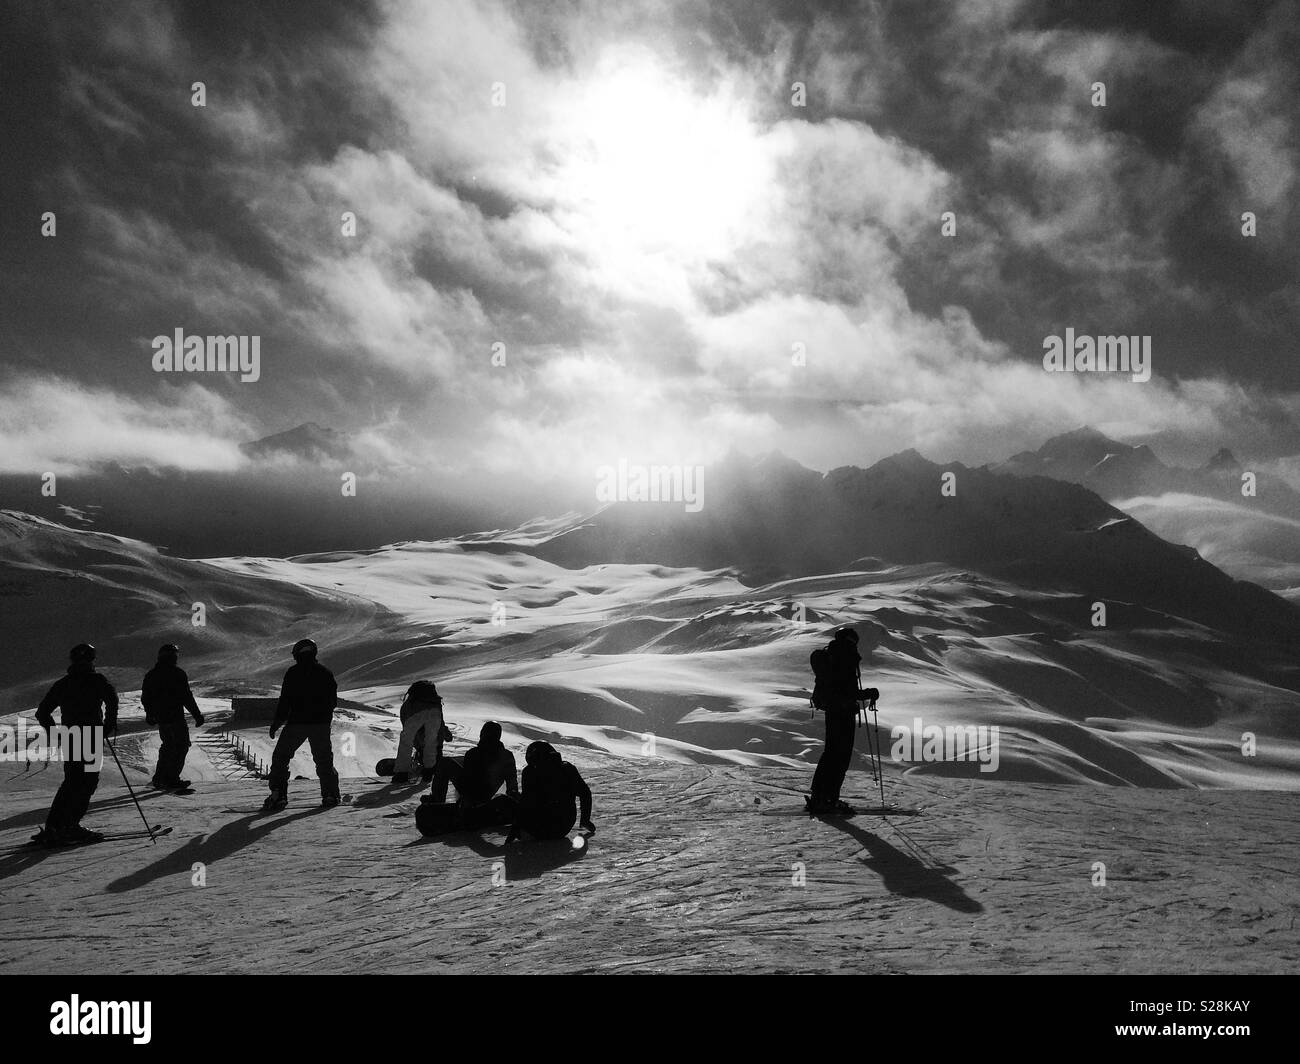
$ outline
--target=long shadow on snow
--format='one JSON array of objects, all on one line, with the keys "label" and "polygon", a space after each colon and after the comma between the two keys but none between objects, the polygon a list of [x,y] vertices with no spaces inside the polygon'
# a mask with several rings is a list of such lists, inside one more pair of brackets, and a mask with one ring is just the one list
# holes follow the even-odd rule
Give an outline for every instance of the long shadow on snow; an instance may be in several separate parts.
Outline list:
[{"label": "long shadow on snow", "polygon": [[[44,824],[54,792],[50,792],[47,796],[48,800],[38,808],[21,813],[15,814],[0,821],[0,830],[16,827]],[[106,811],[134,805],[130,796],[125,794],[92,802],[88,810],[88,814],[98,811]],[[163,792],[153,791],[136,791],[136,797],[142,801],[165,796]]]},{"label": "long shadow on snow", "polygon": [[56,849],[35,849],[31,850],[23,850],[0,857],[0,881],[4,880],[17,875],[39,864],[53,854],[60,851]]},{"label": "long shadow on snow", "polygon": [[111,882],[105,888],[105,893],[121,893],[133,890],[169,875],[189,872],[195,862],[209,864],[230,856],[247,846],[259,841],[273,831],[295,821],[320,814],[323,810],[317,807],[280,819],[267,821],[259,814],[253,814],[222,826],[210,834],[193,837],[185,845],[148,866]]},{"label": "long shadow on snow", "polygon": [[885,888],[897,896],[926,898],[963,913],[976,913],[984,911],[982,904],[969,897],[960,886],[949,879],[945,871],[929,867],[919,859],[892,846],[877,836],[843,819],[827,819],[822,821],[848,835],[868,851],[870,857],[862,862],[868,867],[880,874]]},{"label": "long shadow on snow", "polygon": [[400,785],[388,784],[377,790],[360,794],[354,798],[351,804],[353,808],[377,808],[413,800],[419,795],[422,789],[427,789],[428,785],[417,782]]},{"label": "long shadow on snow", "polygon": [[575,849],[570,839],[538,840],[506,846],[487,842],[478,832],[466,831],[431,837],[423,837],[408,844],[408,847],[441,842],[449,846],[463,846],[472,850],[480,857],[504,863],[507,881],[535,878],[582,858],[590,847],[585,844],[579,849]]}]

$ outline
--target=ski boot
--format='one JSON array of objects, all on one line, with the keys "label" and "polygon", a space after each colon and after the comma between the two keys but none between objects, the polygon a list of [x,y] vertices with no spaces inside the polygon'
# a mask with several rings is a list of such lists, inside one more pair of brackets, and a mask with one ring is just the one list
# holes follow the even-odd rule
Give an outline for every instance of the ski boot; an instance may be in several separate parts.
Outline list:
[{"label": "ski boot", "polygon": [[65,845],[70,841],[66,836],[63,829],[45,826],[32,836],[31,845],[43,848],[53,848]]},{"label": "ski boot", "polygon": [[262,808],[262,813],[269,813],[282,810],[287,807],[288,802],[287,797],[287,791],[283,790],[274,790],[268,796],[264,802]]},{"label": "ski boot", "polygon": [[84,844],[101,842],[104,838],[103,833],[84,828],[80,824],[66,829],[63,833],[66,841],[76,844]]}]

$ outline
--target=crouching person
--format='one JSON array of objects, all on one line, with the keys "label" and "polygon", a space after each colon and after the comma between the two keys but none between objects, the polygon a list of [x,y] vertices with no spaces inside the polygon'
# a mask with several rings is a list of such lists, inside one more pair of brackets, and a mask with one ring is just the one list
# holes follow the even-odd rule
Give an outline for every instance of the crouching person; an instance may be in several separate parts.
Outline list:
[{"label": "crouching person", "polygon": [[392,782],[396,785],[408,783],[413,765],[413,752],[418,746],[421,756],[421,769],[423,781],[427,783],[433,779],[436,766],[440,760],[443,742],[451,737],[443,716],[443,703],[434,683],[422,679],[411,685],[399,712],[402,728]]}]

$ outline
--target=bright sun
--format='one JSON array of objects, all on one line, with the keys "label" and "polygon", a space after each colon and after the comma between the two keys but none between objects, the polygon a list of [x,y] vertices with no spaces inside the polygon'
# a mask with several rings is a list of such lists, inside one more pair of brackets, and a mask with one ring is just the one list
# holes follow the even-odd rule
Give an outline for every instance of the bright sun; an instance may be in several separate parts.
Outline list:
[{"label": "bright sun", "polygon": [[572,140],[568,165],[564,169],[564,195],[581,223],[591,227],[587,238],[609,257],[626,263],[631,257],[662,256],[681,264],[724,257],[753,218],[752,209],[770,177],[764,144],[741,103],[724,91],[702,98],[669,75],[649,56],[634,53],[606,63],[587,81],[568,124]]}]

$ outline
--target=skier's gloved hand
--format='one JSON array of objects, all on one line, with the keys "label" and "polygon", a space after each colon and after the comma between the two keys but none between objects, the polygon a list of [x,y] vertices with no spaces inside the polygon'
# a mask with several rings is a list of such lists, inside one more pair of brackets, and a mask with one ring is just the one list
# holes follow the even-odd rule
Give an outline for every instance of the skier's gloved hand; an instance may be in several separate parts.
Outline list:
[{"label": "skier's gloved hand", "polygon": [[454,735],[444,723],[440,729],[440,738],[445,742],[449,742],[454,739]]},{"label": "skier's gloved hand", "polygon": [[105,721],[104,728],[104,734],[105,738],[113,738],[117,733],[117,724],[116,720]]},{"label": "skier's gloved hand", "polygon": [[596,833],[596,829],[594,823],[590,818],[586,820],[582,821],[580,826],[587,831],[590,835],[594,835]]},{"label": "skier's gloved hand", "polygon": [[205,719],[201,712],[192,714],[196,726],[203,726],[205,722]]},{"label": "skier's gloved hand", "polygon": [[279,724],[273,723],[270,727],[269,731],[269,735],[271,739],[275,739],[280,726]]},{"label": "skier's gloved hand", "polygon": [[860,695],[861,699],[872,702],[878,701],[879,693],[878,689],[872,688],[865,688],[860,691]]},{"label": "skier's gloved hand", "polygon": [[42,714],[38,712],[35,716],[37,723],[48,733],[55,723],[52,714]]}]

